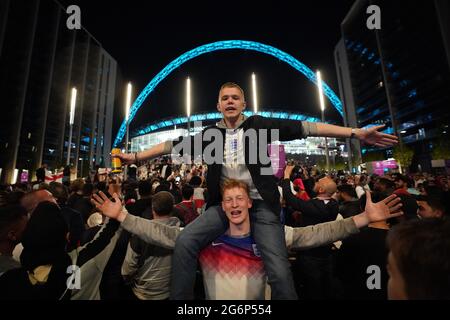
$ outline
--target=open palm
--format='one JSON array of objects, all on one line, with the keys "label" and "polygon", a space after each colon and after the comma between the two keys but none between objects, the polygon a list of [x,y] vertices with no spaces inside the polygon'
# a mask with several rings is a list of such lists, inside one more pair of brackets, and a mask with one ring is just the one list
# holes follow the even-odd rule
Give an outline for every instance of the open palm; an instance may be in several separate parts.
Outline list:
[{"label": "open palm", "polygon": [[94,194],[92,199],[91,200],[91,201],[99,211],[100,211],[106,216],[111,218],[116,219],[118,218],[122,210],[122,206],[121,201],[118,195],[115,192],[113,195],[115,202],[111,201],[104,193],[100,191],[99,194],[100,195]]},{"label": "open palm", "polygon": [[386,220],[390,218],[397,217],[403,214],[403,212],[399,210],[402,206],[401,199],[394,194],[388,197],[377,203],[373,203],[371,197],[371,193],[368,191],[366,191],[366,197],[367,197],[365,209],[366,215],[370,222],[375,222],[382,221]]},{"label": "open palm", "polygon": [[379,126],[375,126],[365,130],[360,130],[362,131],[359,137],[359,139],[365,143],[365,144],[374,145],[378,147],[388,147],[398,143],[398,137],[397,137],[393,135],[383,133],[379,131],[377,131],[385,126],[386,125],[381,125]]}]

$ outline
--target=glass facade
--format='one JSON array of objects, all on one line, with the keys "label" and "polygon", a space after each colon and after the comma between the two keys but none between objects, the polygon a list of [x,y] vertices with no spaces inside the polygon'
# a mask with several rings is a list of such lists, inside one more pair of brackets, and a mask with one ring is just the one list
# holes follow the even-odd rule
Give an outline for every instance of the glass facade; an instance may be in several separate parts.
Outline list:
[{"label": "glass facade", "polygon": [[[88,169],[103,159],[109,159],[108,155],[111,149],[111,131],[117,79],[117,63],[85,29],[69,30],[66,25],[67,15],[64,8],[56,1],[45,1],[5,0],[0,2],[0,99],[2,103],[2,117],[0,117],[0,167],[2,171],[1,181],[8,183],[13,180],[14,170],[29,170],[33,176],[36,169],[44,162],[52,169],[58,169],[66,164],[69,135],[70,92],[74,86],[77,90],[77,97],[72,139],[71,162],[78,170],[78,174],[87,175]],[[101,147],[97,147],[97,141],[103,142]]]},{"label": "glass facade", "polygon": [[[393,132],[402,138],[402,142],[414,149],[416,154],[413,165],[421,164],[422,168],[429,168],[433,142],[445,138],[450,119],[450,72],[448,54],[446,50],[448,39],[439,18],[440,1],[416,1],[414,5],[401,1],[362,1],[356,1],[342,24],[343,44],[344,50],[336,48],[335,59],[339,75],[339,82],[351,82],[340,84],[341,98],[349,96],[347,91],[351,90],[351,98],[346,107],[346,118],[355,118],[357,127],[365,127],[377,124],[386,124],[386,132]],[[369,30],[366,25],[366,21],[369,16],[366,12],[367,6],[374,4],[381,8],[381,30]],[[380,149],[362,149],[363,154]],[[383,150],[388,158],[391,154],[391,150]],[[340,60],[345,53],[346,65]]]}]

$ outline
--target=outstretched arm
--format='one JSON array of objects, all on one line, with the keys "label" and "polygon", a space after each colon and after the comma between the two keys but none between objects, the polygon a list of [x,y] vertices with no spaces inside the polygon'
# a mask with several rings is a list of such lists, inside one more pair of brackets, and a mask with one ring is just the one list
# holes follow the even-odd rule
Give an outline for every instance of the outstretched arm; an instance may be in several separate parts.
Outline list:
[{"label": "outstretched arm", "polygon": [[[374,145],[378,147],[388,147],[398,143],[398,137],[377,131],[381,129],[386,125],[378,125],[380,126],[375,126],[368,129],[361,129],[357,128],[353,129],[354,138],[358,139],[363,142],[370,145]],[[329,137],[344,138],[348,138],[352,137],[352,128],[339,126],[323,123],[316,123],[316,132],[312,135],[318,136]]]},{"label": "outstretched arm", "polygon": [[365,211],[357,215],[352,217],[357,227],[360,228],[364,227],[371,223],[387,220],[387,219],[397,217],[403,214],[401,210],[402,206],[401,199],[394,194],[376,203],[372,203],[371,194],[369,191],[366,191],[366,202]]},{"label": "outstretched arm", "polygon": [[286,243],[288,247],[295,249],[308,249],[332,243],[338,240],[344,239],[352,234],[357,233],[359,229],[366,226],[370,223],[377,222],[402,215],[400,199],[394,194],[377,203],[372,203],[370,192],[366,191],[367,197],[366,207],[364,212],[355,216],[349,218],[318,224],[311,226],[295,228],[285,226]]},{"label": "outstretched arm", "polygon": [[121,222],[121,226],[126,230],[134,234],[147,243],[170,249],[174,248],[176,239],[181,231],[181,228],[173,226],[168,226],[164,224],[160,223],[156,220],[150,220],[128,214],[128,212],[123,209],[118,195],[114,193],[113,197],[116,202],[112,202],[103,192],[99,192],[99,195],[93,194],[92,203],[106,216]]},{"label": "outstretched arm", "polygon": [[167,141],[162,143],[158,144],[149,149],[136,153],[130,153],[126,154],[122,153],[110,155],[114,158],[115,157],[120,159],[124,164],[131,164],[136,163],[139,161],[155,158],[170,153],[171,148]]}]

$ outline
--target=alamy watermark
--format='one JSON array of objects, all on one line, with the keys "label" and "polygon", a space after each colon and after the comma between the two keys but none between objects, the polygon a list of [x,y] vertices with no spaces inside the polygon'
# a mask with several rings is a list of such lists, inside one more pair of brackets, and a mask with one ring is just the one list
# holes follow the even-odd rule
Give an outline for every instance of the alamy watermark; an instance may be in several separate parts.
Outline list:
[{"label": "alamy watermark", "polygon": [[[268,144],[272,145],[271,152],[276,155],[278,151],[277,147],[279,139],[279,129],[251,129],[237,131],[231,135],[228,132],[226,138],[219,128],[210,128],[199,133],[192,137],[180,137],[181,141],[176,141],[172,150],[171,156],[174,163],[185,163],[189,164],[202,161],[208,165],[216,164],[237,165],[251,165],[258,164],[261,166],[260,175],[273,175],[273,170],[271,166],[271,159],[269,155]],[[193,125],[201,127],[201,122],[197,122]]]},{"label": "alamy watermark", "polygon": [[380,290],[381,288],[381,270],[379,266],[375,265],[371,265],[367,267],[366,272],[366,273],[370,275],[366,281],[366,285],[369,290]]},{"label": "alamy watermark", "polygon": [[66,284],[67,288],[70,290],[75,290],[73,289],[80,290],[81,288],[81,272],[80,268],[76,265],[71,265],[67,267],[66,273],[70,275],[67,279]]},{"label": "alamy watermark", "polygon": [[373,30],[375,29],[380,30],[381,28],[381,10],[379,6],[375,5],[369,5],[371,6],[367,7],[366,13],[371,15],[367,18],[366,25],[369,30]]},{"label": "alamy watermark", "polygon": [[74,30],[74,29],[78,30],[81,29],[81,10],[79,6],[75,5],[71,5],[66,9],[66,13],[70,15],[67,19],[66,21],[66,25],[69,30]]}]

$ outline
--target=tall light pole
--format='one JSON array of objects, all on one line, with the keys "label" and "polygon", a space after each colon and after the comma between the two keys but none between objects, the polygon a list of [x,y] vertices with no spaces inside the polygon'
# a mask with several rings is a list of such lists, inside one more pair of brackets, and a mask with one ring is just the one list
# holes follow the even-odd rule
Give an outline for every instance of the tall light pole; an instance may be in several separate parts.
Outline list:
[{"label": "tall light pole", "polygon": [[71,96],[70,115],[69,124],[70,126],[69,131],[69,135],[67,153],[67,158],[66,165],[70,165],[70,160],[71,146],[73,129],[74,119],[76,104],[77,89],[74,87],[71,92]]},{"label": "tall light pole", "polygon": [[252,83],[253,97],[253,101],[254,113],[257,114],[258,110],[257,96],[256,81],[256,77],[255,73],[252,73]]},{"label": "tall light pole", "polygon": [[[125,115],[126,125],[126,138],[125,149],[125,153],[128,153],[129,137],[129,116],[131,104],[131,102],[132,86],[130,82],[127,84],[126,103],[126,111]],[[127,178],[127,167],[129,166],[126,166],[124,171],[124,179],[126,182]]]},{"label": "tall light pole", "polygon": [[189,77],[188,77],[186,81],[186,112],[188,124],[188,136],[190,135],[191,127],[190,119],[191,111],[191,81]]},{"label": "tall light pole", "polygon": [[[325,104],[323,94],[323,87],[321,75],[320,71],[317,71],[317,83],[319,94],[320,105],[321,111],[321,122],[325,122],[324,116]],[[329,161],[329,157],[328,142],[327,137],[325,137],[325,146],[326,164],[326,168],[328,172],[330,169]]]}]

